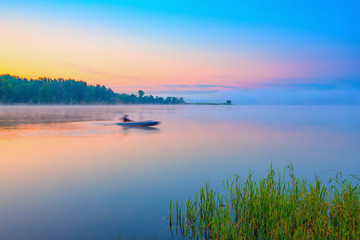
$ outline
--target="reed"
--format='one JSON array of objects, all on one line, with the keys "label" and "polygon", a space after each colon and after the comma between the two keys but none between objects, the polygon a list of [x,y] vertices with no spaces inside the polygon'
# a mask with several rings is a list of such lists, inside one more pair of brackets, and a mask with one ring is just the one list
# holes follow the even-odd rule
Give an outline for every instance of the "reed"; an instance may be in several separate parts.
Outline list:
[{"label": "reed", "polygon": [[224,192],[220,193],[211,188],[208,183],[201,187],[195,198],[182,203],[170,201],[170,230],[175,232],[182,239],[254,239],[258,240],[275,239],[360,239],[360,199],[359,178],[351,175],[352,181],[344,179],[341,173],[337,173],[335,177],[329,179],[328,183],[323,183],[318,176],[310,183],[305,179],[295,177],[292,163],[285,168],[283,173],[274,170],[271,165],[267,175],[254,181],[251,172],[246,179],[242,179],[238,176],[223,181]]}]

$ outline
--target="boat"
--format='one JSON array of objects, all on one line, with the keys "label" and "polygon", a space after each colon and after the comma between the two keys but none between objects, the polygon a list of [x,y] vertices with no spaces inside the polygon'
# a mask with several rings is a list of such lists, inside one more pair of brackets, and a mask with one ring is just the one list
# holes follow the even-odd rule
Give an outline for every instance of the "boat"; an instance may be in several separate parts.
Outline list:
[{"label": "boat", "polygon": [[161,122],[159,121],[153,121],[149,120],[147,121],[137,121],[125,122],[121,122],[115,123],[118,125],[128,127],[141,127],[154,126],[159,124]]}]

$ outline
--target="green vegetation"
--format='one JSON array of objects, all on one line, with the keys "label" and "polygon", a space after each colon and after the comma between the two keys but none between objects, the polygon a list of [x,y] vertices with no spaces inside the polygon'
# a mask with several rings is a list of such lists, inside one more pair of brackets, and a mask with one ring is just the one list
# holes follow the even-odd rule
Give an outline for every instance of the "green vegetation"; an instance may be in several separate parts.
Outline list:
[{"label": "green vegetation", "polygon": [[[250,172],[248,179],[243,180],[236,176],[223,182],[224,194],[215,191],[207,184],[201,188],[194,200],[190,200],[180,204],[177,200],[175,206],[170,200],[170,229],[181,235],[181,239],[254,239],[258,240],[275,239],[360,239],[360,194],[359,183],[355,185],[348,180],[344,180],[341,173],[337,174],[335,178],[330,178],[328,184],[322,183],[316,175],[313,183],[309,183],[306,179],[294,177],[294,168],[290,165],[284,170],[284,174],[276,173],[271,166],[268,175],[254,181]],[[360,180],[357,176],[350,175],[354,181]]]},{"label": "green vegetation", "polygon": [[0,103],[7,104],[185,104],[183,98],[170,97],[164,98],[158,96],[154,97],[152,95],[146,96],[144,95],[144,91],[139,90],[138,95],[119,94],[110,89],[100,85],[92,86],[83,81],[57,79],[41,78],[37,80],[30,79],[30,80],[8,75],[0,75]]},{"label": "green vegetation", "polygon": [[190,103],[188,104],[203,105],[232,105],[232,104],[231,100],[227,100],[226,102],[222,103]]}]

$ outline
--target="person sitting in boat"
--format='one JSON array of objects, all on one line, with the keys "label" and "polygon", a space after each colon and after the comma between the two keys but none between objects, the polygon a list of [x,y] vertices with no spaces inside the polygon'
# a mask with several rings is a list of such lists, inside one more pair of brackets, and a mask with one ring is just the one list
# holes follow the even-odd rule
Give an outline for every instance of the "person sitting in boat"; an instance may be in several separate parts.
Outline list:
[{"label": "person sitting in boat", "polygon": [[128,115],[124,115],[122,119],[123,122],[131,122],[133,121],[128,118]]}]

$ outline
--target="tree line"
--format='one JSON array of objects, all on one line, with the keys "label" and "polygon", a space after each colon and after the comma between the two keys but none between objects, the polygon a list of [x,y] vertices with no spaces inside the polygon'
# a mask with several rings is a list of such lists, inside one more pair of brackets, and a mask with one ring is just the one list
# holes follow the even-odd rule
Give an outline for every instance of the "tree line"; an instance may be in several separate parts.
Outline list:
[{"label": "tree line", "polygon": [[168,97],[166,98],[144,94],[144,91],[140,90],[138,91],[138,95],[132,94],[123,94],[115,93],[113,90],[102,85],[89,85],[83,81],[78,81],[70,79],[66,80],[62,79],[40,78],[36,80],[32,79],[21,78],[9,75],[0,75],[0,103],[5,104],[88,104],[185,104],[184,98]]}]

